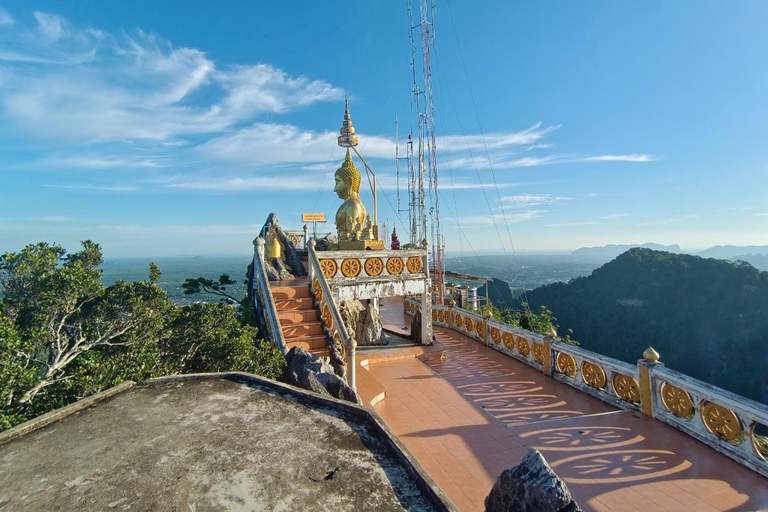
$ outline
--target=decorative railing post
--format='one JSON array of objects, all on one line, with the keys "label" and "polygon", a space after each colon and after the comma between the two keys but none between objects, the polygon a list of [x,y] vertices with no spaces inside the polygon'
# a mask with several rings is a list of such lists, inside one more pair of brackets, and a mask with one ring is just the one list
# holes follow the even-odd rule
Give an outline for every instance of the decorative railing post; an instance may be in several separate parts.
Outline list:
[{"label": "decorative railing post", "polygon": [[447,324],[450,329],[454,329],[453,310],[454,307],[456,303],[455,300],[451,299],[448,302],[448,320]]},{"label": "decorative railing post", "polygon": [[493,318],[493,312],[489,309],[487,313],[484,315],[483,322],[484,327],[483,332],[483,342],[485,346],[489,346],[488,339],[490,335],[490,331],[488,325],[489,320]]},{"label": "decorative railing post", "polygon": [[[311,286],[313,282],[315,275],[315,271],[314,266],[310,263],[308,266],[308,277],[310,285]],[[315,253],[316,241],[313,237],[308,243],[308,249],[310,253],[310,257]],[[305,227],[305,236],[306,234],[306,225]]]},{"label": "decorative railing post", "polygon": [[308,227],[306,224],[303,226],[304,236],[304,246],[305,248],[308,247]]},{"label": "decorative railing post", "polygon": [[551,328],[543,342],[543,371],[548,377],[552,377],[552,340],[556,339],[557,334],[553,327]]},{"label": "decorative railing post", "polygon": [[253,240],[253,243],[256,248],[256,251],[259,257],[262,264],[263,265],[265,258],[265,239],[260,236]]},{"label": "decorative railing post", "polygon": [[640,379],[640,399],[641,411],[643,414],[652,418],[654,417],[653,396],[654,392],[653,388],[652,371],[655,366],[659,365],[664,366],[659,361],[659,354],[651,346],[643,352],[643,359],[638,360],[638,371]]},{"label": "decorative railing post", "polygon": [[352,389],[356,391],[356,347],[357,343],[353,337],[349,338],[350,344],[346,347],[347,363],[348,380],[348,384]]}]

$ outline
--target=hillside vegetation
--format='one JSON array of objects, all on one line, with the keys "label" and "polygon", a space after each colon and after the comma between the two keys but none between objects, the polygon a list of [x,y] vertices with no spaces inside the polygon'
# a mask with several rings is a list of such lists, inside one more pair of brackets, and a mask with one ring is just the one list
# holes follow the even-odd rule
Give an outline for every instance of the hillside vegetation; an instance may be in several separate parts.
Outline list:
[{"label": "hillside vegetation", "polygon": [[[120,280],[106,287],[102,281],[102,255],[100,245],[84,240],[81,251],[68,254],[63,247],[42,242],[28,246],[16,253],[5,253],[0,258],[0,431],[69,403],[129,380],[140,382],[149,378],[171,374],[226,371],[243,371],[275,378],[281,375],[285,362],[283,355],[258,337],[257,329],[249,324],[248,308],[214,303],[200,303],[182,307],[172,304],[164,290],[156,284],[163,274],[158,264],[149,263],[148,279],[132,282]],[[224,293],[231,280],[224,274],[217,283],[205,278],[191,279],[187,292],[198,293],[202,288]]]},{"label": "hillside vegetation", "polygon": [[590,276],[577,278],[568,283],[556,283],[529,291],[526,298],[534,311],[542,305],[552,310],[562,329],[571,329],[584,348],[632,363],[637,361],[646,347],[653,346],[661,355],[661,361],[670,368],[760,402],[768,402],[768,387],[765,376],[768,358],[768,272],[762,272],[745,262],[735,262],[636,248],[628,251],[594,271]]}]

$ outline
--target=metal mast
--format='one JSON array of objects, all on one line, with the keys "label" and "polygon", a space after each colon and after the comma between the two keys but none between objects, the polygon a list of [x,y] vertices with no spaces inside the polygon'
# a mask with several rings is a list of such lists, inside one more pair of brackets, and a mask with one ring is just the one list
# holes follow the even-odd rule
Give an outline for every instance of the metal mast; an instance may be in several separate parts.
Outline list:
[{"label": "metal mast", "polygon": [[[424,194],[423,181],[423,161],[422,117],[420,106],[420,97],[422,93],[419,87],[417,79],[416,56],[416,41],[413,30],[420,25],[414,25],[412,8],[409,0],[408,0],[407,9],[409,20],[409,38],[411,49],[412,93],[413,97],[411,105],[411,134],[409,134],[409,142],[411,146],[409,165],[410,219],[410,243],[418,247],[426,235],[426,221],[423,198]],[[418,119],[419,140],[418,153],[419,162],[418,167],[418,186],[417,182],[417,175],[413,160],[413,124],[414,108]],[[422,231],[418,232],[421,227]]]},{"label": "metal mast", "polygon": [[[435,286],[434,301],[439,304],[443,303],[444,286],[443,265],[443,240],[440,223],[437,155],[432,84],[431,59],[430,58],[431,48],[434,43],[434,13],[435,7],[434,0],[420,0],[420,18],[422,57],[422,69],[424,84],[425,106],[424,113],[419,115],[420,125],[420,166],[422,170],[426,167],[429,185],[432,252],[432,260],[434,271],[433,277]],[[424,196],[423,180],[420,180],[420,192],[422,196],[422,205]],[[424,165],[422,148],[426,144],[426,165]],[[426,235],[426,214],[423,221],[424,234]]]}]

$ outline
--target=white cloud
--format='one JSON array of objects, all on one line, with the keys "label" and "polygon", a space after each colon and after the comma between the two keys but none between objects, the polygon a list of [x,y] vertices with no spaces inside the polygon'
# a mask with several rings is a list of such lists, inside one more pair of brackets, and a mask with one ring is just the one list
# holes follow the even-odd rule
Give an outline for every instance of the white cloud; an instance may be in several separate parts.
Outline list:
[{"label": "white cloud", "polygon": [[[459,221],[462,228],[483,227],[488,227],[498,223],[506,222],[511,224],[515,224],[530,221],[541,217],[545,211],[543,210],[531,210],[527,211],[503,215],[499,213],[491,215],[476,215],[462,216]],[[455,224],[455,219],[452,220]]]},{"label": "white cloud", "polygon": [[52,42],[56,42],[69,32],[69,25],[63,17],[51,14],[35,11],[34,16],[38,24],[38,30],[46,39]]},{"label": "white cloud", "polygon": [[9,26],[14,24],[15,22],[14,18],[6,11],[4,9],[0,8],[0,26]]},{"label": "white cloud", "polygon": [[292,78],[283,71],[265,63],[251,66],[238,66],[228,71],[217,73],[217,80],[229,93],[222,103],[222,108],[231,114],[245,115],[264,112],[282,113],[298,106],[304,106],[323,101],[340,100],[343,96],[343,90],[321,80],[311,80],[305,77]]},{"label": "white cloud", "polygon": [[603,162],[608,162],[612,161],[619,162],[650,162],[657,159],[651,155],[643,154],[627,154],[625,155],[607,155],[588,157],[575,161],[594,162],[592,161]]},{"label": "white cloud", "polygon": [[595,221],[585,221],[583,222],[573,222],[567,223],[549,224],[546,226],[551,227],[572,227],[592,225],[597,224],[597,222]]},{"label": "white cloud", "polygon": [[282,113],[319,102],[342,99],[344,92],[324,81],[292,76],[267,64],[220,69],[202,51],[192,48],[175,48],[168,42],[138,30],[135,35],[115,37],[91,28],[81,29],[73,27],[60,16],[36,12],[37,30],[31,32],[23,27],[16,30],[15,40],[28,42],[17,47],[8,42],[0,44],[0,59],[13,63],[37,64],[37,66],[16,66],[0,83],[0,106],[5,122],[34,135],[81,144],[126,140],[145,141],[169,141],[192,135],[224,133],[240,123],[267,113]]},{"label": "white cloud", "polygon": [[549,147],[545,144],[537,145],[536,143],[559,128],[559,126],[540,127],[543,123],[539,122],[525,130],[514,132],[495,132],[483,135],[459,135],[438,137],[436,141],[437,148],[444,151],[458,151],[482,149],[494,150],[517,145],[532,145],[526,150]]},{"label": "white cloud", "polygon": [[221,178],[201,179],[173,182],[162,185],[167,188],[186,190],[216,192],[236,192],[259,191],[292,190],[316,190],[318,185],[316,181],[300,177],[274,176],[259,176],[255,177],[243,177]]},{"label": "white cloud", "polygon": [[587,157],[564,154],[557,154],[541,156],[511,157],[506,154],[491,154],[490,161],[486,156],[473,158],[468,157],[453,158],[442,164],[452,168],[484,168],[507,169],[531,167],[555,164],[597,162],[650,162],[656,159],[649,155],[608,155]]},{"label": "white cloud", "polygon": [[40,168],[67,168],[84,170],[120,168],[122,169],[131,168],[150,168],[155,169],[163,166],[160,158],[134,158],[83,154],[74,156],[50,156],[30,164],[29,167]]},{"label": "white cloud", "polygon": [[137,190],[137,187],[132,186],[116,185],[95,185],[91,184],[73,185],[53,185],[45,185],[45,187],[52,188],[68,189],[79,190],[88,190],[111,191],[132,191]]},{"label": "white cloud", "polygon": [[513,208],[525,208],[538,205],[564,202],[573,199],[568,197],[562,197],[552,196],[548,194],[518,194],[520,195],[506,196],[502,197],[501,201],[503,205]]},{"label": "white cloud", "polygon": [[62,216],[46,216],[36,217],[29,220],[40,222],[51,223],[55,223],[70,222],[74,220],[73,218],[66,216]]}]

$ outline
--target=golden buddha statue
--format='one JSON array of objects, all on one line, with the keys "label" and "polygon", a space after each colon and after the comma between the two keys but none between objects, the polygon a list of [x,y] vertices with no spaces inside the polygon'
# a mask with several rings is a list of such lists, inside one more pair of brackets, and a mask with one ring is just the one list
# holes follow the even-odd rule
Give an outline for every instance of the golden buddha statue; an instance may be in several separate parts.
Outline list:
[{"label": "golden buddha statue", "polygon": [[344,201],[337,211],[335,219],[339,242],[363,240],[367,231],[366,226],[367,213],[365,207],[359,197],[361,178],[361,174],[354,164],[348,148],[343,165],[335,172],[335,185],[334,190]]}]

